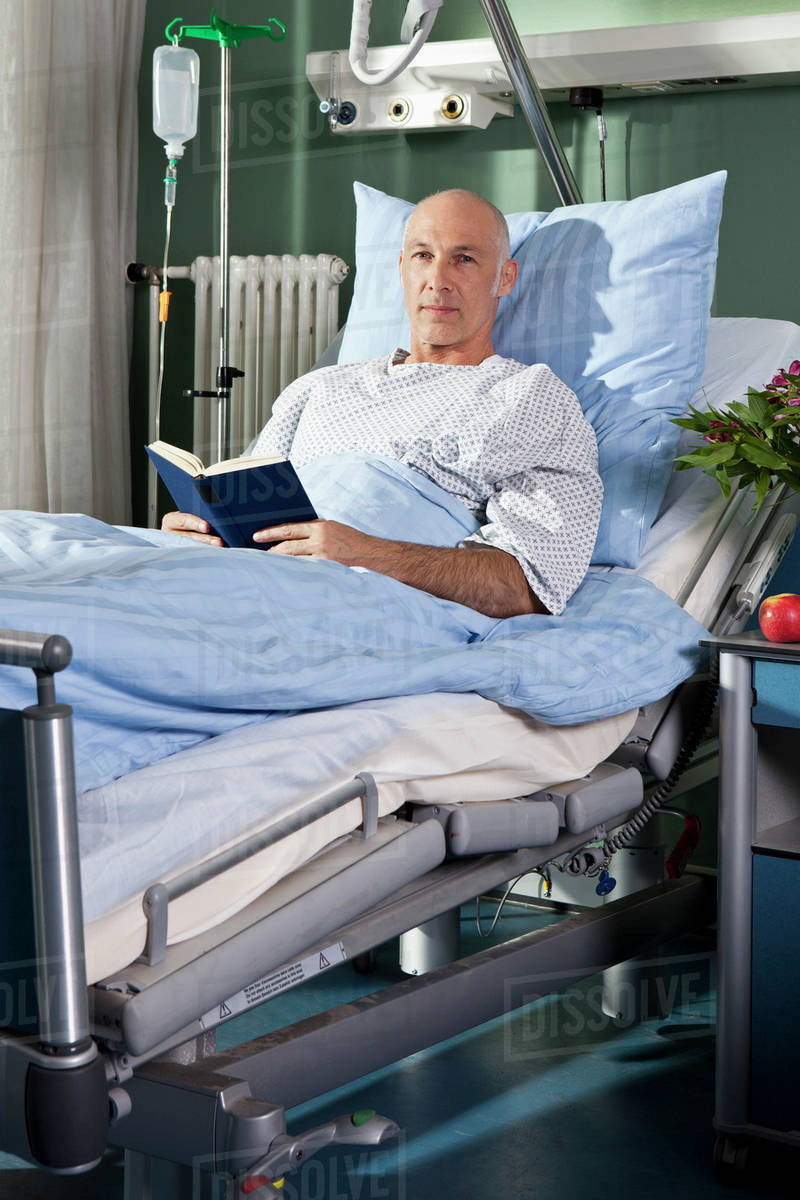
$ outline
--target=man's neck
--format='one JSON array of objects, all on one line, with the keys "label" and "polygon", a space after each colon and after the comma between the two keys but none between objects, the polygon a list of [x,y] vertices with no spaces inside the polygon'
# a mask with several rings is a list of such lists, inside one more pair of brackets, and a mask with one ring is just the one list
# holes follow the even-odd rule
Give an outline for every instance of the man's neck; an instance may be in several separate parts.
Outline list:
[{"label": "man's neck", "polygon": [[496,353],[490,340],[478,346],[459,345],[441,346],[426,344],[415,344],[412,338],[410,355],[405,360],[408,364],[417,363],[436,363],[444,365],[477,365]]}]

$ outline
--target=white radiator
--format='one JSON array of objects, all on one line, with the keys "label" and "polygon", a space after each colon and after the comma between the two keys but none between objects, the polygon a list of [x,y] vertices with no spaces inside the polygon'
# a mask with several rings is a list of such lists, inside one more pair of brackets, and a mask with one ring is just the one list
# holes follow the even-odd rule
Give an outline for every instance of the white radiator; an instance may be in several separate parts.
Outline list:
[{"label": "white radiator", "polygon": [[[311,368],[338,331],[338,288],[350,270],[343,260],[330,254],[231,257],[229,276],[229,323],[228,364],[245,371],[244,377],[233,382],[229,411],[229,456],[241,454],[269,417],[274,399],[287,384]],[[193,388],[200,390],[214,390],[219,359],[219,257],[197,257],[189,267],[169,267],[169,279],[189,278],[195,286],[195,303]],[[194,451],[207,463],[217,456],[217,399],[194,398]],[[158,345],[158,309],[151,305],[151,348]]]}]

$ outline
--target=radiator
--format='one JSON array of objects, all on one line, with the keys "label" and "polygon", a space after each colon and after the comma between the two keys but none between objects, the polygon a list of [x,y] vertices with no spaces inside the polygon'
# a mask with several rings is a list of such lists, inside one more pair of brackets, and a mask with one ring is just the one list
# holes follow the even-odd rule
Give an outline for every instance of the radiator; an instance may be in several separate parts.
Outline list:
[{"label": "radiator", "polygon": [[[229,276],[229,323],[228,364],[245,371],[244,378],[234,380],[229,407],[229,456],[241,454],[269,417],[274,399],[287,384],[311,368],[338,331],[338,288],[350,270],[342,259],[328,254],[231,257]],[[219,257],[197,257],[189,267],[169,267],[169,279],[190,279],[195,285],[195,305],[193,387],[199,390],[213,390],[219,361]],[[206,463],[215,460],[217,439],[217,399],[195,398],[193,449]],[[151,305],[151,356],[159,337],[157,305]]]}]

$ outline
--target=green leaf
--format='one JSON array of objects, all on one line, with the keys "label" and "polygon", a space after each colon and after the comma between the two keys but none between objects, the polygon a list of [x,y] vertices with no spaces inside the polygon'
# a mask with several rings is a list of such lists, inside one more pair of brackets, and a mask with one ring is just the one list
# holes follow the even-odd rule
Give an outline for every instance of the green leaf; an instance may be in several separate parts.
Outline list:
[{"label": "green leaf", "polygon": [[785,465],[783,458],[772,450],[760,443],[748,441],[741,443],[739,449],[741,454],[751,462],[758,466],[767,468],[773,471],[781,469]]},{"label": "green leaf", "polygon": [[715,477],[726,499],[730,496],[732,488],[731,481],[724,466],[719,466],[715,472]]},{"label": "green leaf", "polygon": [[755,483],[757,499],[757,509],[762,505],[769,491],[772,481],[772,477],[769,471],[764,470],[759,472],[755,479]]},{"label": "green leaf", "polygon": [[730,403],[727,410],[723,415],[724,419],[729,419],[731,415],[737,417],[742,421],[749,423],[752,419],[752,414],[749,405],[736,401]]},{"label": "green leaf", "polygon": [[729,461],[733,457],[736,447],[734,443],[730,442],[716,445],[707,444],[707,449],[703,447],[694,452],[679,457],[676,461],[685,463],[689,466],[696,466],[704,468],[713,467]]},{"label": "green leaf", "polygon": [[670,419],[672,423],[684,428],[701,432],[706,432],[709,428],[710,416],[706,413],[701,413],[697,410],[692,410],[693,415]]},{"label": "green leaf", "polygon": [[760,425],[771,422],[771,417],[774,406],[767,398],[764,393],[760,393],[752,389],[748,389],[749,409]]}]

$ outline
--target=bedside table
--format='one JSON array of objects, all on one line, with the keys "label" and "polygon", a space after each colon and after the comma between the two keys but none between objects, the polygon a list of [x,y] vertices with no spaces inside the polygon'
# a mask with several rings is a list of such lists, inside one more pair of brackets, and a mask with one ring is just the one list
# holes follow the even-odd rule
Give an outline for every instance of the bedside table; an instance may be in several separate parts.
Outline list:
[{"label": "bedside table", "polygon": [[768,642],[759,631],[727,637],[703,639],[702,644],[720,652],[720,761],[719,788],[718,981],[715,1124],[719,1132],[714,1162],[722,1173],[744,1169],[750,1140],[776,1141],[800,1147],[800,1042],[796,1030],[800,975],[800,703],[800,643],[783,644]]}]

